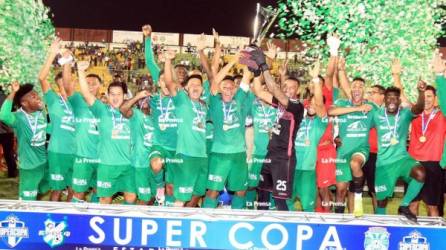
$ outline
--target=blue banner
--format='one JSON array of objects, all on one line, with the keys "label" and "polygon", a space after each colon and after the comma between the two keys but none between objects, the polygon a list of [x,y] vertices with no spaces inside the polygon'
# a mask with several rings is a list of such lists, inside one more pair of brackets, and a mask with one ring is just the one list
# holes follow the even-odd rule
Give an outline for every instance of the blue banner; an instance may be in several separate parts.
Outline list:
[{"label": "blue banner", "polygon": [[74,214],[14,211],[2,210],[0,214],[0,249],[42,250],[47,249],[102,250],[133,250],[193,248],[224,249],[368,249],[446,249],[446,228],[437,226],[418,226],[414,227],[406,226],[390,226],[308,223],[276,221],[240,220],[217,219],[205,220],[186,218],[152,218],[148,215],[144,217],[115,216],[87,214]]}]

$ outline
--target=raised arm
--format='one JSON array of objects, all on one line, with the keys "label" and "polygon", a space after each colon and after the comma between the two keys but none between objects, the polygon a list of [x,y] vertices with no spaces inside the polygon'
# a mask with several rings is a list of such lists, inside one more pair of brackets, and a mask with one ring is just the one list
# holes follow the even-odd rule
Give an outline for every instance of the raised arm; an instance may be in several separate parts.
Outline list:
[{"label": "raised arm", "polygon": [[282,64],[279,68],[280,82],[281,85],[285,83],[284,82],[287,80],[287,71],[288,63],[288,59],[285,59]]},{"label": "raised arm", "polygon": [[402,69],[401,64],[399,59],[393,59],[392,62],[391,69],[394,86],[400,89],[401,91],[401,99],[403,103],[410,105],[412,105],[405,94],[404,87],[401,81],[401,75]]},{"label": "raised arm", "polygon": [[219,40],[219,36],[217,32],[213,29],[213,33],[215,45],[213,59],[212,57],[211,69],[214,76],[216,75],[219,69],[220,60],[222,52],[221,45]]},{"label": "raised arm", "polygon": [[438,100],[440,108],[441,109],[443,114],[446,114],[446,79],[444,74],[445,74],[446,69],[445,62],[441,57],[441,56],[437,51],[432,62],[433,70],[436,75],[436,80],[438,95]]},{"label": "raised arm", "polygon": [[204,33],[202,33],[198,39],[197,51],[198,51],[200,63],[210,82],[212,80],[213,76],[211,68],[208,61],[208,58],[205,53],[204,50],[206,46],[205,43],[206,41]]},{"label": "raised arm", "polygon": [[148,69],[152,78],[154,83],[157,84],[159,80],[159,77],[160,69],[155,60],[153,52],[152,43],[151,37],[152,29],[150,25],[144,25],[142,28],[143,33],[145,42],[145,48],[144,46],[145,52],[145,56],[146,66]]},{"label": "raised arm", "polygon": [[289,99],[282,91],[278,86],[274,79],[274,77],[270,74],[269,70],[267,70],[263,72],[263,76],[264,76],[267,87],[269,91],[279,102],[281,104],[285,107],[288,107]]},{"label": "raised arm", "polygon": [[[62,67],[63,67],[62,73],[63,81],[63,86],[67,97],[72,96],[74,92],[74,83],[72,79],[72,70],[71,63],[73,58],[70,51],[68,49],[64,51],[63,56],[66,60],[70,61],[69,63],[65,63]],[[71,60],[68,59],[71,58]]]},{"label": "raised arm", "polygon": [[15,125],[16,119],[13,113],[12,114],[13,100],[15,95],[18,90],[19,90],[20,86],[18,82],[13,82],[11,85],[11,93],[9,94],[1,107],[0,112],[0,120],[10,127],[12,127]]},{"label": "raised arm", "polygon": [[120,110],[120,111],[124,117],[128,118],[132,117],[133,113],[132,106],[135,104],[140,100],[149,96],[150,96],[150,92],[146,90],[141,90],[143,91],[138,92],[134,97],[126,101],[121,105]]},{"label": "raised arm", "polygon": [[86,61],[81,61],[77,63],[78,71],[79,83],[80,87],[80,91],[86,102],[88,106],[92,106],[96,100],[96,98],[89,90],[89,88],[86,79],[86,75],[85,71],[88,67],[90,62]]},{"label": "raised arm", "polygon": [[176,96],[177,92],[177,83],[174,81],[173,76],[173,72],[172,61],[175,57],[175,51],[171,50],[164,52],[165,67],[164,70],[164,78],[167,89],[168,89],[171,96]]},{"label": "raised arm", "polygon": [[350,99],[352,98],[351,93],[350,84],[347,76],[345,64],[345,59],[341,57],[341,58],[338,59],[338,68],[337,66],[338,72],[338,76],[340,87],[345,94],[348,99]]},{"label": "raised arm", "polygon": [[56,57],[60,50],[60,39],[56,37],[54,41],[52,43],[49,49],[47,54],[47,58],[39,73],[39,74],[38,78],[41,85],[42,91],[44,93],[46,93],[51,88],[50,84],[47,79],[51,68],[52,63]]},{"label": "raised arm", "polygon": [[273,98],[272,94],[267,91],[264,90],[262,86],[261,79],[260,75],[259,77],[255,77],[253,81],[253,93],[260,99],[267,103],[272,104],[272,98]]},{"label": "raised arm", "polygon": [[424,111],[425,101],[425,95],[424,93],[427,85],[425,82],[421,81],[417,84],[418,93],[419,91],[418,98],[416,104],[412,106],[411,110],[414,115],[418,115],[422,113]]},{"label": "raised arm", "polygon": [[327,70],[326,74],[324,79],[326,87],[331,90],[333,87],[333,78],[335,71],[336,65],[336,61],[340,44],[340,39],[335,35],[331,35],[327,37],[327,45],[329,46],[330,56],[328,63]]},{"label": "raised arm", "polygon": [[219,91],[219,85],[220,83],[229,72],[232,67],[238,62],[240,54],[239,56],[238,52],[231,60],[231,61],[222,68],[215,76],[213,80],[212,82],[211,80],[211,93],[212,95],[216,95]]},{"label": "raised arm", "polygon": [[322,84],[319,78],[320,68],[320,63],[318,60],[313,67],[309,72],[310,76],[312,77],[312,81],[314,85],[314,94],[315,110],[317,115],[322,118],[326,116],[327,112],[324,104],[323,101]]}]

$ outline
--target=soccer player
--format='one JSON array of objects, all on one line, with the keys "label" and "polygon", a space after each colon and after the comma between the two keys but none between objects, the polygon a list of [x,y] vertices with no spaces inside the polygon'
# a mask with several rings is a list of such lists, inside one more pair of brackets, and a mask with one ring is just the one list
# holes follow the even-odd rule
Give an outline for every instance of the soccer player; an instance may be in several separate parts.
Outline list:
[{"label": "soccer player", "polygon": [[[207,178],[208,162],[206,150],[206,126],[207,108],[204,102],[200,100],[203,90],[203,81],[200,75],[191,75],[185,82],[186,84],[184,89],[179,89],[178,84],[173,80],[172,73],[172,66],[171,61],[175,56],[174,52],[170,51],[165,54],[165,78],[166,84],[176,106],[176,115],[181,121],[178,128],[178,137],[176,151],[176,158],[180,161],[173,168],[173,180],[174,188],[175,206],[182,206],[187,202],[191,200],[192,196],[199,197],[203,196],[206,191],[206,182]],[[198,199],[194,199],[193,201],[186,204],[187,206],[196,207]]]},{"label": "soccer player", "polygon": [[[154,130],[153,123],[150,111],[149,99],[150,93],[148,90],[143,89],[132,98],[123,103],[123,104],[120,108],[121,113],[130,120],[132,150],[131,151],[132,165],[135,169],[135,182],[138,200],[138,204],[143,205],[148,205],[155,193],[156,187],[154,175],[150,166],[150,160],[149,155],[151,150]],[[131,108],[136,104],[137,104],[137,108]]]},{"label": "soccer player", "polygon": [[352,181],[349,190],[350,192],[354,193],[354,208],[353,213],[357,216],[363,216],[362,199],[362,192],[364,181],[364,177],[362,168],[366,161],[369,154],[369,145],[368,140],[370,128],[372,127],[372,116],[368,113],[372,108],[372,104],[364,99],[365,87],[365,80],[361,78],[354,78],[350,87],[345,69],[345,60],[341,58],[338,65],[338,73],[341,86],[349,99],[338,99],[328,111],[330,116],[338,116],[337,121],[339,125],[339,136],[342,143],[337,149],[336,178],[336,198],[335,213],[344,213],[345,206],[343,205],[346,197],[349,182]]},{"label": "soccer player", "polygon": [[294,78],[288,78],[284,83],[284,92],[279,88],[269,71],[269,67],[266,62],[263,52],[260,48],[252,47],[251,46],[246,56],[251,63],[250,69],[257,78],[263,73],[268,90],[267,92],[259,89],[255,89],[255,95],[262,100],[270,104],[277,109],[277,116],[271,132],[270,141],[268,145],[268,149],[262,169],[259,185],[258,210],[268,210],[271,191],[278,210],[286,211],[289,208],[285,200],[291,198],[296,161],[294,142],[296,137],[296,133],[303,117],[304,109],[303,105],[298,101],[297,96],[299,84],[298,80]]},{"label": "soccer player", "polygon": [[[172,169],[175,156],[175,150],[177,145],[178,121],[175,110],[175,105],[164,82],[164,71],[160,70],[154,59],[151,36],[152,30],[151,25],[144,25],[142,29],[145,39],[145,57],[146,63],[155,85],[159,85],[159,90],[157,94],[152,94],[150,101],[150,107],[152,112],[153,124],[155,129],[154,136],[153,145],[150,156],[152,169],[155,175],[158,188],[157,197],[161,202],[165,199],[164,203],[167,206],[172,206],[175,200],[173,196],[173,188],[172,184],[173,180]],[[164,189],[161,187],[164,185],[163,180],[158,177],[164,175],[164,180],[166,183],[165,198],[163,197]]]},{"label": "soccer player", "polygon": [[[99,122],[93,115],[84,99],[80,93],[74,91],[74,83],[71,78],[71,63],[67,59],[67,63],[63,65],[63,76],[65,84],[65,91],[68,97],[68,100],[72,106],[75,118],[75,124],[76,128],[75,137],[76,150],[73,171],[72,186],[74,193],[72,201],[75,202],[85,200],[85,195],[89,188],[94,188],[90,198],[90,202],[97,202],[98,200],[96,193],[96,178],[98,162],[97,147],[99,140],[99,133],[97,129],[98,123]],[[99,98],[99,92],[102,82],[101,78],[95,74],[88,74],[86,78],[90,93]]]},{"label": "soccer player", "polygon": [[[0,111],[0,120],[9,126],[13,128],[17,137],[18,149],[18,162],[20,179],[19,180],[19,199],[24,200],[36,200],[38,194],[46,193],[49,189],[47,177],[48,168],[47,161],[47,154],[45,146],[46,140],[46,131],[47,125],[46,116],[43,103],[37,92],[33,90],[33,84],[25,84],[20,86],[18,82],[13,82],[11,92],[3,104]],[[16,112],[12,112],[13,105],[19,108]]]},{"label": "soccer player", "polygon": [[100,161],[97,172],[97,194],[100,199],[100,203],[107,204],[111,204],[113,195],[117,192],[124,192],[124,204],[132,204],[136,201],[134,169],[131,167],[130,153],[131,146],[130,141],[130,127],[129,120],[122,115],[119,109],[124,101],[124,96],[127,92],[127,87],[125,83],[121,82],[111,82],[107,90],[109,103],[105,104],[98,100],[90,91],[86,80],[85,71],[88,67],[88,62],[78,62],[78,69],[79,81],[81,93],[90,109],[95,117],[100,120],[98,127],[99,132],[98,155]]},{"label": "soccer player", "polygon": [[244,106],[249,87],[242,83],[238,90],[232,77],[226,76],[230,69],[238,62],[239,56],[237,55],[224,67],[220,70],[211,83],[211,94],[209,102],[209,113],[214,126],[214,140],[212,145],[209,163],[209,168],[206,198],[204,200],[203,207],[209,208],[213,208],[217,207],[218,203],[217,199],[219,191],[223,190],[226,183],[228,189],[235,192],[232,201],[231,208],[238,209],[244,208],[246,204],[245,197],[247,185],[248,170],[246,160],[245,133],[245,123],[246,113]]},{"label": "soccer player", "polygon": [[411,109],[401,107],[401,90],[396,87],[388,87],[385,92],[385,106],[372,111],[374,124],[377,130],[378,140],[378,153],[376,166],[375,185],[375,190],[377,198],[376,214],[385,214],[387,202],[388,198],[392,197],[397,179],[401,177],[408,185],[407,191],[402,200],[397,212],[412,221],[417,221],[416,215],[411,212],[409,208],[409,204],[418,194],[423,186],[425,178],[425,170],[423,166],[409,155],[406,148],[408,132],[409,126],[414,116],[422,113],[424,108],[424,93],[426,86],[419,82],[418,87],[419,94],[417,102]]},{"label": "soccer player", "polygon": [[306,112],[300,126],[295,139],[296,157],[296,161],[293,190],[293,194],[291,199],[287,200],[289,210],[295,210],[294,204],[295,198],[299,198],[303,211],[310,212],[314,212],[316,203],[317,192],[316,177],[316,169],[317,149],[319,142],[327,127],[328,121],[327,112],[323,102],[322,83],[319,77],[319,62],[316,62],[314,68],[310,70],[310,74],[314,88],[314,95],[310,96],[306,105]]},{"label": "soccer player", "polygon": [[61,197],[61,192],[68,188],[68,194],[67,201],[71,200],[72,194],[71,185],[75,151],[76,150],[75,139],[75,122],[73,110],[71,104],[68,100],[64,87],[64,83],[61,76],[56,76],[56,82],[59,88],[59,94],[52,90],[50,84],[47,80],[52,63],[60,51],[60,39],[56,38],[50,46],[47,59],[39,74],[39,79],[44,96],[44,100],[47,106],[51,124],[51,136],[48,148],[48,160],[49,166],[50,186],[52,190],[51,197],[51,201],[59,201]]}]

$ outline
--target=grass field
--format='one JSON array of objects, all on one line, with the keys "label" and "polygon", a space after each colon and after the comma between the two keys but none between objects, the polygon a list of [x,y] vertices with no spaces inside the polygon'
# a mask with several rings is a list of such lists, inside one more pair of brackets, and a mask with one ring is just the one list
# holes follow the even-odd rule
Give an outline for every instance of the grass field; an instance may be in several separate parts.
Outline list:
[{"label": "grass field", "polygon": [[[18,178],[6,178],[4,172],[0,172],[0,199],[18,199]],[[401,193],[396,193],[394,198],[389,201],[387,209],[387,213],[393,215],[397,214],[397,211],[402,195]],[[371,202],[371,198],[364,193],[364,198],[363,202],[364,206],[364,213],[369,214],[373,214],[373,207]],[[426,210],[424,204],[420,204],[420,215],[425,216],[427,215]],[[49,200],[49,195],[46,195],[42,200]],[[296,205],[299,207],[299,204]],[[446,208],[445,213],[446,215]]]}]

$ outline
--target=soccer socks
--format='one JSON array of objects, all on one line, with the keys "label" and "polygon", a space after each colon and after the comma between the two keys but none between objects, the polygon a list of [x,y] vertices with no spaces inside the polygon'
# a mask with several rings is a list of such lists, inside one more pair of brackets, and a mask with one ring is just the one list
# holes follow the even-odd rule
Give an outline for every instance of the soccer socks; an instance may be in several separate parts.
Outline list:
[{"label": "soccer socks", "polygon": [[248,190],[246,193],[246,208],[249,209],[255,209],[255,205],[254,203],[256,200],[257,193],[256,190]]},{"label": "soccer socks", "polygon": [[234,195],[232,198],[231,204],[231,208],[234,209],[241,209],[245,208],[246,202],[246,198],[247,197],[243,196]]},{"label": "soccer socks", "polygon": [[384,215],[386,214],[386,208],[384,207],[376,207],[376,209],[375,214]]},{"label": "soccer socks", "polygon": [[358,217],[363,216],[363,211],[362,196],[362,192],[364,181],[364,176],[357,177],[353,176],[352,179],[350,187],[350,191],[355,193],[354,194],[354,209],[353,213],[355,217]]},{"label": "soccer socks", "polygon": [[217,199],[213,199],[208,197],[205,197],[204,202],[203,200],[202,208],[216,208],[218,204],[218,200]]},{"label": "soccer socks", "polygon": [[175,199],[173,195],[166,195],[165,197],[165,201],[164,206],[168,207],[172,207],[175,202]]},{"label": "soccer socks", "polygon": [[424,184],[424,183],[418,181],[414,179],[412,179],[409,183],[406,193],[403,198],[401,203],[400,206],[409,206],[410,202],[418,195]]}]

